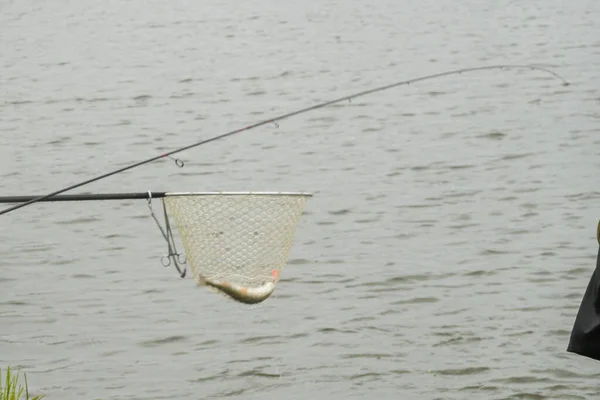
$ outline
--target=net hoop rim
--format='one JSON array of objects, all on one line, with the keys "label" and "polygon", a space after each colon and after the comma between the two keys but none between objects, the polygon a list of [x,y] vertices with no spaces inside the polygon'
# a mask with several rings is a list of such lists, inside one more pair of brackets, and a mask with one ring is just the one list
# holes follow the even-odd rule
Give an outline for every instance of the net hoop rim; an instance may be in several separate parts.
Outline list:
[{"label": "net hoop rim", "polygon": [[285,192],[263,191],[208,191],[206,192],[166,192],[164,197],[181,196],[241,196],[245,195],[262,196],[289,196],[312,197],[314,194],[307,192]]}]

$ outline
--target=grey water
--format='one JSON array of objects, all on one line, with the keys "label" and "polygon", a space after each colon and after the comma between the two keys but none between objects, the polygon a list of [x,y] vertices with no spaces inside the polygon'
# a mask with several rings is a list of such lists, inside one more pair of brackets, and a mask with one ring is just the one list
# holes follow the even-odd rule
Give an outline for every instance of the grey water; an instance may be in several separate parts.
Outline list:
[{"label": "grey water", "polygon": [[314,193],[299,224],[290,257],[274,296],[258,306],[247,307],[200,288],[159,262],[168,249],[144,201],[40,203],[0,216],[0,368],[20,368],[27,373],[30,389],[51,399],[473,399],[589,399],[599,397],[599,363],[566,352],[570,329],[598,254],[595,232],[600,214],[600,3],[596,1],[356,1],[203,1],[39,2],[0,1],[0,195],[41,195],[167,151],[310,105],[393,82],[459,68],[506,63],[547,65],[571,83],[569,87],[542,71],[481,71],[400,87],[302,115],[177,154],[186,163],[183,169],[167,158],[100,181],[71,192],[217,191],[306,191]]}]

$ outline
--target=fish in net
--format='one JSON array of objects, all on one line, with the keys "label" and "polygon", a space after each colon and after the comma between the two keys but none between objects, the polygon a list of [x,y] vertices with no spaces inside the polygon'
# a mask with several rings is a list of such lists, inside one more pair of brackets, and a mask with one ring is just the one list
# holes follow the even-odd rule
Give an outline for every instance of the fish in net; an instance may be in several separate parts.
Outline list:
[{"label": "fish in net", "polygon": [[[207,287],[241,303],[256,304],[266,300],[274,291],[288,258],[298,223],[310,194],[298,192],[192,192],[188,193],[167,193],[162,199],[166,228],[162,228],[153,212],[152,214],[169,246],[169,255],[163,258],[163,265],[169,266],[173,261],[181,276],[185,277],[186,271],[181,269],[179,264],[188,264],[193,277],[199,286]],[[184,255],[177,252],[169,218],[173,218],[173,226],[178,233],[184,249]],[[152,211],[150,197],[149,206]]]}]

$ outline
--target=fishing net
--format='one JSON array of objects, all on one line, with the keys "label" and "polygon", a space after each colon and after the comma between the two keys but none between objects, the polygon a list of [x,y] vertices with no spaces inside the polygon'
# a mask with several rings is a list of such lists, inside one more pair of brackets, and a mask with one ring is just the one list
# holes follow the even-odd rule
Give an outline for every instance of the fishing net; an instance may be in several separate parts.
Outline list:
[{"label": "fishing net", "polygon": [[163,199],[166,220],[168,215],[173,218],[173,224],[181,239],[184,249],[187,264],[196,280],[203,278],[250,288],[262,285],[266,282],[277,282],[290,252],[296,228],[310,194],[301,193],[237,192],[207,193],[167,193]]}]

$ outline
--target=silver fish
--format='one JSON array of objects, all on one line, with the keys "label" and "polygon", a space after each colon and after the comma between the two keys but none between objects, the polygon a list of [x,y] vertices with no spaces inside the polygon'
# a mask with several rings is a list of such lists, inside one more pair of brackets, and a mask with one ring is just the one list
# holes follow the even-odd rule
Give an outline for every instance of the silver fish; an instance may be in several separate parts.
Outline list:
[{"label": "silver fish", "polygon": [[217,290],[227,295],[237,301],[246,304],[257,304],[267,299],[273,292],[275,288],[275,283],[271,281],[267,281],[263,285],[256,287],[247,287],[222,281],[214,281],[200,275],[197,280],[199,286],[208,286]]}]

